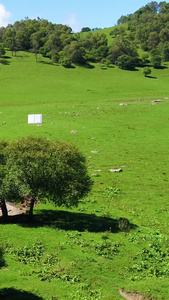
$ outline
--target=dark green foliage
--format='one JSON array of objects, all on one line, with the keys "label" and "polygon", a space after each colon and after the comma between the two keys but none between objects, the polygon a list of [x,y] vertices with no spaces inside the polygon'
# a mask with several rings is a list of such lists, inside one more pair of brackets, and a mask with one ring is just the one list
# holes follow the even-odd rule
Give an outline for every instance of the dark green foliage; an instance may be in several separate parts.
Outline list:
[{"label": "dark green foliage", "polygon": [[119,34],[119,30],[118,27],[114,27],[112,31],[111,30],[110,35],[115,37]]},{"label": "dark green foliage", "polygon": [[129,231],[130,229],[130,221],[129,223],[128,219],[124,218],[119,218],[118,223],[119,229],[122,231]]},{"label": "dark green foliage", "polygon": [[81,32],[88,32],[92,30],[88,27],[83,27],[81,30]]},{"label": "dark green foliage", "polygon": [[[77,34],[72,35],[72,31],[71,28],[65,25],[59,25],[53,24],[45,20],[38,19],[36,20],[25,19],[25,20],[15,22],[14,25],[8,25],[5,29],[2,36],[2,40],[9,49],[16,54],[16,52],[20,50],[27,51],[27,50],[35,52],[36,62],[38,57],[38,53],[40,53],[45,57],[50,57],[53,63],[60,62],[64,67],[69,67],[69,63],[68,60],[71,60],[71,63],[84,65],[86,62],[86,51],[93,51],[92,55],[88,55],[89,61],[92,57],[93,60],[98,61],[104,57],[106,57],[108,52],[108,48],[103,49],[101,46],[107,47],[107,39],[105,35],[100,33],[92,34],[88,37],[83,36],[82,38]],[[92,30],[87,27],[82,28],[82,32],[89,32]],[[59,60],[59,53],[64,51],[64,58]]]},{"label": "dark green foliage", "polygon": [[169,13],[169,3],[166,3],[166,1],[163,1],[159,3],[159,10],[160,14],[165,14]]},{"label": "dark green foliage", "polygon": [[162,48],[162,56],[164,60],[165,61],[169,61],[169,42],[165,42]]},{"label": "dark green foliage", "polygon": [[148,53],[144,53],[142,57],[142,62],[143,64],[147,64],[149,61],[149,57]]},{"label": "dark green foliage", "polygon": [[[135,13],[128,16],[123,16],[119,19],[118,23],[120,24],[124,22],[128,22],[128,28],[132,34],[136,43],[141,44],[141,48],[145,51],[150,51],[154,49],[160,49],[165,61],[168,55],[167,53],[165,58],[166,46],[163,45],[168,41],[169,34],[168,25],[168,12],[169,8],[168,4],[164,1],[159,3],[152,1],[135,12]],[[155,57],[155,59],[152,64],[155,68],[161,66],[160,62],[160,58]],[[165,48],[163,52],[163,47]],[[158,61],[157,63],[154,61]]]},{"label": "dark green foliage", "polygon": [[73,62],[71,63],[80,64],[85,64],[86,62],[85,52],[85,48],[81,46],[79,42],[75,41],[72,41],[71,44],[66,45],[68,46],[65,46],[64,50],[66,57],[67,58],[71,60]]},{"label": "dark green foliage", "polygon": [[158,54],[158,52],[154,50],[152,50],[151,53],[151,57],[150,61],[151,65],[155,68],[160,68],[161,67],[162,59],[160,54]]},{"label": "dark green foliage", "polygon": [[5,55],[6,52],[4,47],[1,43],[0,46],[0,57],[4,55]]},{"label": "dark green foliage", "polygon": [[[130,66],[131,64],[131,59],[129,58],[134,58],[136,59],[138,57],[137,48],[136,44],[132,41],[131,41],[126,37],[122,35],[123,36],[118,36],[115,38],[113,43],[109,50],[109,56],[111,60],[112,63],[115,64],[117,60],[120,56],[123,56],[122,60],[128,60],[128,62],[127,64],[126,62],[126,67],[129,62]],[[130,63],[129,61],[130,59]]]},{"label": "dark green foliage", "polygon": [[81,45],[86,51],[86,58],[88,61],[92,61],[95,62],[99,61],[103,58],[106,58],[108,54],[109,49],[107,45],[108,45],[108,43],[106,35],[102,33],[97,33],[93,34],[89,32],[87,35],[83,36],[83,35],[79,37],[79,42]]},{"label": "dark green foliage", "polygon": [[156,31],[154,32],[150,32],[147,43],[148,45],[149,50],[151,50],[155,48],[157,48],[158,44],[159,44],[160,40],[158,33]]},{"label": "dark green foliage", "polygon": [[71,68],[72,64],[72,62],[70,58],[65,57],[61,57],[59,60],[59,62],[63,67],[67,68]]},{"label": "dark green foliage", "polygon": [[58,63],[59,62],[59,58],[60,58],[59,54],[56,50],[52,50],[52,51],[48,53],[48,55],[51,59],[53,63]]},{"label": "dark green foliage", "polygon": [[128,70],[132,70],[134,67],[134,62],[132,58],[133,57],[131,57],[127,55],[122,55],[118,57],[116,61],[116,65],[121,69]]},{"label": "dark green foliage", "polygon": [[169,29],[167,28],[163,28],[163,30],[162,28],[159,34],[159,35],[161,42],[165,43],[166,42],[169,40]]},{"label": "dark green foliage", "polygon": [[117,23],[118,25],[123,24],[129,22],[130,18],[130,16],[123,16],[123,15],[118,19]]}]

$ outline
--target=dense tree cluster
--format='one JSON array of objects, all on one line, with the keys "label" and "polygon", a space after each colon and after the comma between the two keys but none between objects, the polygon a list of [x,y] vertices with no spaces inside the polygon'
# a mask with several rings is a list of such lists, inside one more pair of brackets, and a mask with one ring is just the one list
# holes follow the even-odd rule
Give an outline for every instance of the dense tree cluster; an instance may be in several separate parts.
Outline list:
[{"label": "dense tree cluster", "polygon": [[0,42],[4,44],[0,48],[0,56],[4,54],[4,49],[5,47],[12,51],[12,55],[16,54],[18,50],[19,51],[30,51],[34,52],[37,60],[38,53],[42,54],[45,57],[49,57],[54,62],[60,63],[65,66],[70,66],[71,63],[78,64],[85,64],[87,60],[97,61],[106,56],[108,51],[107,44],[107,40],[106,35],[98,33],[93,34],[87,34],[91,31],[95,31],[87,27],[86,28],[82,28],[82,32],[88,32],[82,38],[80,34],[73,34],[71,28],[65,25],[58,25],[39,18],[32,20],[27,18],[24,20],[18,21],[13,24],[15,25],[8,25],[5,29],[4,27],[0,28]]},{"label": "dense tree cluster", "polygon": [[[39,53],[45,57],[49,57],[53,63],[58,63],[69,68],[72,64],[84,65],[93,62],[99,62],[108,66],[110,63],[118,65],[121,69],[132,69],[138,66],[144,66],[149,63],[156,68],[161,66],[162,61],[169,61],[169,4],[164,1],[159,3],[152,1],[132,14],[120,17],[117,24],[110,33],[112,37],[112,43],[108,46],[108,40],[106,35],[101,31],[94,32],[95,30],[88,27],[83,27],[80,33],[74,34],[71,28],[65,25],[61,25],[53,24],[46,20],[40,18],[32,20],[28,18],[16,22],[12,25],[0,28],[0,57],[5,54],[5,48],[12,50],[12,55],[18,51],[31,51],[35,53],[36,61]],[[138,52],[139,46],[145,53],[147,52],[148,56],[139,57]]]},{"label": "dense tree cluster", "polygon": [[150,54],[150,62],[153,67],[160,67],[162,61],[169,61],[169,4],[164,1],[158,3],[155,1],[150,2],[150,3],[136,11],[134,14],[123,16],[118,20],[118,24],[122,24],[127,23],[127,29],[130,33],[129,35],[130,41],[133,41],[142,48],[142,49]]}]

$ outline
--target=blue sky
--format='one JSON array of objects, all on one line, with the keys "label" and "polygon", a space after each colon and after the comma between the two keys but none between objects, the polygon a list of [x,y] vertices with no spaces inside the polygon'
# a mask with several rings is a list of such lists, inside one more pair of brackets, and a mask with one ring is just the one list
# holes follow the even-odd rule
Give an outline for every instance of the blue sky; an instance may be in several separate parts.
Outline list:
[{"label": "blue sky", "polygon": [[64,24],[68,25],[72,28],[74,32],[80,31],[82,27],[86,27],[95,28],[97,27],[102,28],[114,26],[121,15],[126,15],[134,12],[141,7],[152,1],[144,0],[77,0],[0,0],[0,26],[7,26],[8,23],[12,24],[16,21],[20,21],[26,17],[33,19],[39,17],[47,20],[53,23],[58,24]]}]

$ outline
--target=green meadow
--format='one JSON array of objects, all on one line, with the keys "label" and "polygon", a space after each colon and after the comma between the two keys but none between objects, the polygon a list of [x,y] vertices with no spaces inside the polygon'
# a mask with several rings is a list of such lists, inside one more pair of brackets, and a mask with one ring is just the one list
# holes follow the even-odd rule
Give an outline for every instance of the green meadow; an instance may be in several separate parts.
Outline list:
[{"label": "green meadow", "polygon": [[[86,158],[89,172],[94,182],[92,190],[86,198],[82,199],[78,207],[70,209],[54,207],[50,203],[36,205],[34,220],[30,223],[12,220],[7,224],[0,223],[0,243],[4,251],[0,272],[0,289],[8,295],[6,299],[30,299],[59,300],[66,299],[83,300],[94,299],[119,300],[124,298],[119,294],[119,290],[139,293],[150,299],[167,300],[169,296],[168,282],[169,276],[169,228],[168,224],[169,212],[169,104],[169,90],[168,86],[169,72],[167,63],[163,69],[152,69],[151,77],[144,77],[140,67],[135,71],[125,71],[113,66],[103,70],[99,64],[92,64],[90,68],[78,67],[67,69],[53,64],[39,55],[37,64],[33,54],[18,51],[17,57],[12,57],[9,51],[6,64],[0,64],[0,139],[12,140],[31,135],[46,137],[50,139],[74,143]],[[44,117],[41,126],[28,124],[28,114],[40,114]],[[111,169],[123,169],[118,173],[112,173]],[[153,105],[152,100],[162,100]]]}]

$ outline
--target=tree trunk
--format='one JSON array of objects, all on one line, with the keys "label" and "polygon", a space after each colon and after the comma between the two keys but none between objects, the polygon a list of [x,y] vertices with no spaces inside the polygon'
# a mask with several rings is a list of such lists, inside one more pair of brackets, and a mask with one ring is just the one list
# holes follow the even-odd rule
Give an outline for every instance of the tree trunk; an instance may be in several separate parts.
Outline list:
[{"label": "tree trunk", "polygon": [[8,212],[5,200],[0,202],[0,206],[2,211],[2,215],[5,220],[8,216]]},{"label": "tree trunk", "polygon": [[36,198],[32,197],[30,204],[29,216],[32,217],[33,215],[33,211],[35,200],[35,199]]},{"label": "tree trunk", "polygon": [[37,63],[37,56],[38,54],[36,50],[35,51],[35,57]]}]

